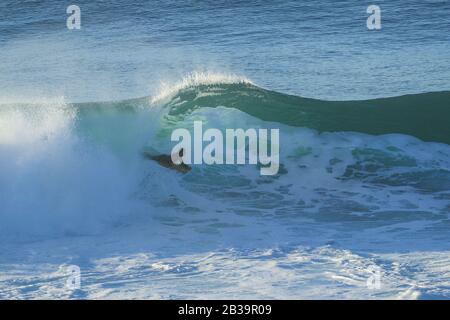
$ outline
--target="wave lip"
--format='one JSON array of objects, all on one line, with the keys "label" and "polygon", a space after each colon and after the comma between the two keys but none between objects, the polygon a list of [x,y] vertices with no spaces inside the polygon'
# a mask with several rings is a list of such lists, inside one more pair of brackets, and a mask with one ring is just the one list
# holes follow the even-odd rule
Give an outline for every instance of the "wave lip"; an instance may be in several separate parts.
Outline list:
[{"label": "wave lip", "polygon": [[182,80],[174,84],[162,83],[159,92],[155,95],[150,98],[151,103],[156,103],[170,98],[174,96],[181,91],[188,88],[206,85],[234,84],[253,84],[248,78],[241,76],[233,74],[226,73],[204,72],[192,72],[184,77]]},{"label": "wave lip", "polygon": [[257,86],[240,78],[229,79],[229,83],[222,81],[212,81],[208,84],[200,81],[182,81],[180,85],[171,87],[170,98],[163,101],[163,105],[169,110],[169,114],[181,118],[193,111],[200,108],[224,106],[237,109],[264,121],[276,122],[295,127],[305,127],[322,132],[358,132],[373,135],[394,134],[403,134],[412,136],[425,141],[450,144],[450,127],[447,122],[450,117],[450,91],[422,93],[382,98],[362,100],[332,101],[308,98],[268,90]]}]

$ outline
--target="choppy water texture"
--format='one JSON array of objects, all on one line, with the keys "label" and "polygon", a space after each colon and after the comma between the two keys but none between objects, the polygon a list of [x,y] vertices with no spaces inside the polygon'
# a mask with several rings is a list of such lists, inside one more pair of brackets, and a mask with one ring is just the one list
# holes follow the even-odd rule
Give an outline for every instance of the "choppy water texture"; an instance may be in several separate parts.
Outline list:
[{"label": "choppy water texture", "polygon": [[[246,1],[183,2],[179,1],[80,2],[83,29],[69,32],[65,27],[65,6],[58,1],[8,2],[0,3],[0,90],[0,298],[357,298],[448,299],[450,295],[450,130],[450,35],[449,1],[381,1],[382,31],[366,30],[367,4],[354,2]],[[274,176],[260,176],[257,166],[219,166],[197,165],[185,176],[143,159],[141,154],[147,147],[168,153],[171,149],[170,134],[174,128],[191,128],[194,120],[203,120],[205,128],[280,128],[280,172]],[[81,287],[75,290],[65,287],[69,265],[81,267]],[[379,270],[380,287],[367,287],[372,270]]]}]

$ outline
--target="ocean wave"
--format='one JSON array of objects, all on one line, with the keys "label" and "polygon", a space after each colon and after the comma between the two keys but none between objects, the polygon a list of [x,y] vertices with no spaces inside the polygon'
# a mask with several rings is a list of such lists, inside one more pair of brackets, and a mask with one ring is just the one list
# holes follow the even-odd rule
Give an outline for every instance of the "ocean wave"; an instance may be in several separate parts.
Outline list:
[{"label": "ocean wave", "polygon": [[[305,127],[322,132],[357,132],[375,135],[395,133],[409,135],[427,141],[450,144],[450,127],[447,122],[450,117],[450,91],[422,93],[366,100],[342,101],[331,101],[308,98],[273,91],[259,87],[246,77],[224,73],[202,72],[193,72],[174,84],[162,84],[155,95],[140,98],[106,102],[75,103],[67,104],[83,113],[96,112],[110,113],[122,111],[127,112],[139,108],[159,108],[175,121],[200,108],[213,107],[222,107],[235,108],[261,120],[279,123],[297,127]],[[38,106],[48,102],[41,100],[27,103],[0,103],[0,111],[12,105]]]},{"label": "ocean wave", "polygon": [[[0,105],[0,231],[46,234],[82,233],[100,230],[104,224],[116,224],[122,217],[139,212],[154,212],[153,208],[168,206],[175,210],[205,212],[226,211],[239,216],[264,216],[281,217],[301,215],[324,222],[353,220],[360,215],[366,215],[366,223],[377,225],[388,223],[383,219],[407,222],[415,219],[442,218],[448,210],[449,146],[417,140],[449,143],[448,111],[449,91],[362,101],[325,101],[284,94],[264,89],[241,77],[212,74],[196,74],[185,78],[176,85],[164,89],[157,96],[111,102],[67,103],[64,99],[42,102]],[[184,177],[173,176],[171,172],[143,159],[140,153],[148,146],[165,153],[171,150],[170,135],[173,128],[192,126],[193,120],[205,120],[205,126],[222,129],[255,127],[280,128],[281,168],[279,174],[271,178],[260,178],[257,169],[247,166],[198,166]]]}]

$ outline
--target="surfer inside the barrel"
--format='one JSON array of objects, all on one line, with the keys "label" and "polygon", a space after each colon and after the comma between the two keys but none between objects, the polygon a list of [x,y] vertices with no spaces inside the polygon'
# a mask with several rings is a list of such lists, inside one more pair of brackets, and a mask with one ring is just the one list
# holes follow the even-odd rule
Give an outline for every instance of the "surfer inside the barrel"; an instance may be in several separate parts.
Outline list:
[{"label": "surfer inside the barrel", "polygon": [[[185,173],[189,172],[192,168],[188,165],[187,165],[182,162],[182,158],[184,154],[184,149],[182,148],[172,155],[162,154],[158,155],[154,155],[144,152],[143,156],[147,159],[155,161],[160,165],[167,168],[178,171],[178,172]],[[174,159],[175,161],[171,160]]]}]

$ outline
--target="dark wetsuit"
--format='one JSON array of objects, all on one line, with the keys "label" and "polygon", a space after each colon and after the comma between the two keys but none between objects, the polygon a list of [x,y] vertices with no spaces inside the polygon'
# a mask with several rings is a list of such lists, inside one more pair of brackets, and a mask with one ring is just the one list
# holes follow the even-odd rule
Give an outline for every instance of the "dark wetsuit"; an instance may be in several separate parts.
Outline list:
[{"label": "dark wetsuit", "polygon": [[[179,164],[174,164],[172,160],[170,155],[152,155],[145,153],[144,152],[144,157],[147,159],[155,161],[162,166],[171,169],[175,170],[182,173],[186,173],[190,171],[191,167],[183,163]],[[182,158],[183,154],[183,149],[181,149],[179,153],[179,157]]]}]

